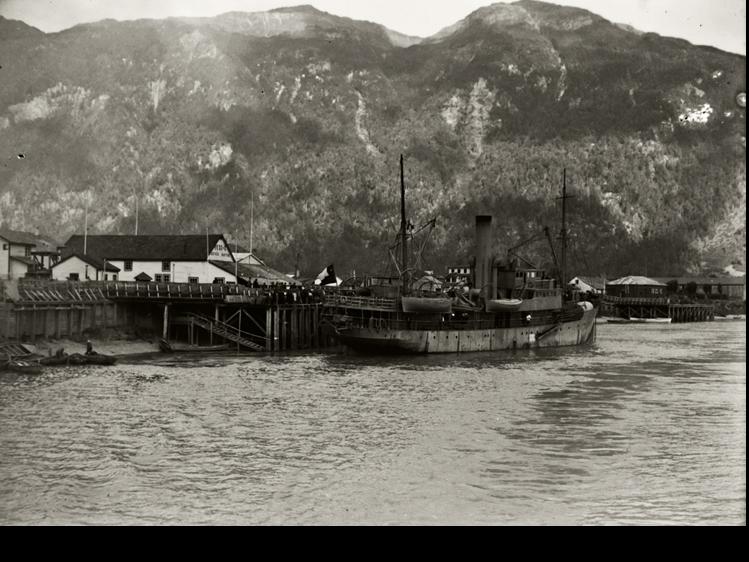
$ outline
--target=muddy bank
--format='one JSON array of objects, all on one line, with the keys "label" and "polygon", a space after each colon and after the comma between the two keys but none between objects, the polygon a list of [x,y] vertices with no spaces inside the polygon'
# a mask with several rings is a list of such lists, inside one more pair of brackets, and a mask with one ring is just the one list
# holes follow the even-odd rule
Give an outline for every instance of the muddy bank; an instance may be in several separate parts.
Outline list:
[{"label": "muddy bank", "polygon": [[[155,342],[140,340],[107,340],[92,338],[90,340],[94,351],[100,354],[122,356],[149,354],[159,352],[158,346]],[[83,354],[86,352],[87,344],[85,340],[81,342],[63,338],[58,340],[53,339],[35,342],[32,347],[29,343],[24,345],[35,348],[36,353],[43,356],[54,355],[59,349],[63,349],[65,353],[70,354],[78,353]]]},{"label": "muddy bank", "polygon": [[85,353],[87,349],[87,342],[91,342],[94,351],[100,354],[120,356],[130,356],[159,353],[158,339],[151,334],[141,334],[111,329],[86,332],[80,337],[53,339],[38,339],[32,344],[24,344],[34,349],[37,354],[44,356],[54,355],[61,348],[66,354]]}]

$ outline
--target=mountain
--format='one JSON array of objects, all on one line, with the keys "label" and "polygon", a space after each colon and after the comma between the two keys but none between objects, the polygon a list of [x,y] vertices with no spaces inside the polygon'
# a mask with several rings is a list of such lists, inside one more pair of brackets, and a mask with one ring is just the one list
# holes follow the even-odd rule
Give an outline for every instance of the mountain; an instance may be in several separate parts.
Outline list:
[{"label": "mountain", "polygon": [[30,37],[36,37],[38,38],[44,34],[43,32],[18,20],[11,20],[0,16],[0,40],[9,40]]},{"label": "mountain", "polygon": [[[107,20],[45,35],[19,22],[0,21],[16,33],[0,33],[0,148],[0,222],[11,228],[41,231],[60,240],[82,230],[86,205],[94,233],[132,233],[137,196],[140,233],[198,233],[210,228],[249,246],[251,214],[254,249],[276,267],[317,273],[322,265],[335,262],[338,271],[374,272],[389,265],[388,249],[398,231],[398,156],[405,153],[408,214],[417,226],[438,218],[429,240],[419,238],[426,270],[467,262],[472,252],[473,214],[493,213],[498,221],[497,243],[506,249],[548,226],[558,231],[562,169],[567,168],[570,203],[571,259],[576,273],[673,275],[745,262],[745,108],[736,101],[746,84],[745,57],[629,29],[584,10],[525,0],[483,7],[456,24],[425,40],[403,36],[376,24],[339,17],[305,6],[254,13],[230,13],[210,18],[176,18],[122,22]],[[549,253],[542,242],[522,248],[527,258],[545,262]]]}]

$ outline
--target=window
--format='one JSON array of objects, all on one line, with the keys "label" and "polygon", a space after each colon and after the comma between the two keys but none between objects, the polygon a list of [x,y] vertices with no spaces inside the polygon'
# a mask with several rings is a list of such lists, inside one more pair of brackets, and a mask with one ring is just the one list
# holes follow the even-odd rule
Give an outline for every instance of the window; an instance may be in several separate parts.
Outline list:
[{"label": "window", "polygon": [[79,274],[77,273],[70,273],[68,279],[68,280],[73,281],[79,281]]},{"label": "window", "polygon": [[31,247],[27,246],[25,248],[25,256],[28,257],[30,256],[31,252]]},{"label": "window", "polygon": [[8,245],[9,244],[5,243],[3,245],[3,250],[7,250],[8,249]]},{"label": "window", "polygon": [[213,284],[224,284],[225,280],[225,278],[223,277],[217,277],[213,279]]},{"label": "window", "polygon": [[113,281],[117,281],[118,280],[117,277],[118,277],[116,273],[115,273],[113,274],[112,275],[112,279]]},{"label": "window", "polygon": [[127,271],[132,271],[133,265],[133,261],[131,260],[125,260],[124,263],[124,270]]},{"label": "window", "polygon": [[199,278],[197,277],[188,277],[188,283],[193,284],[199,284]]},{"label": "window", "polygon": [[171,270],[171,263],[169,260],[165,260],[163,261],[162,262],[162,272],[170,272]]},{"label": "window", "polygon": [[108,279],[108,274],[104,273],[103,276],[103,280],[107,281]]},{"label": "window", "polygon": [[158,283],[169,283],[170,281],[170,275],[168,274],[155,274],[155,282]]}]

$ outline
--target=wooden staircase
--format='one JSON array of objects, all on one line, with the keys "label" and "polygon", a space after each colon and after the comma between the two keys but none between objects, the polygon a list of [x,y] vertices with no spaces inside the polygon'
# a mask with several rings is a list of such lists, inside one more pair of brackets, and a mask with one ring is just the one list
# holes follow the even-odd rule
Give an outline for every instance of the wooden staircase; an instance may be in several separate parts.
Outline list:
[{"label": "wooden staircase", "polygon": [[246,333],[233,326],[217,320],[194,313],[190,313],[186,316],[190,318],[195,325],[216,335],[225,339],[236,343],[243,347],[257,351],[265,351],[265,347],[254,342],[243,335]]}]

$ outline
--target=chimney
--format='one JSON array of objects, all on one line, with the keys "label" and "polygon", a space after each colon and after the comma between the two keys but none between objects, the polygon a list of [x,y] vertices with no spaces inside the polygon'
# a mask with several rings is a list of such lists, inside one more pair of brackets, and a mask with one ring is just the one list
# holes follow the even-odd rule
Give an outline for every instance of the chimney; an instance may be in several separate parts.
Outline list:
[{"label": "chimney", "polygon": [[476,257],[474,277],[476,284],[475,289],[480,290],[488,298],[493,298],[493,287],[487,286],[492,284],[492,259],[491,244],[493,236],[492,227],[492,216],[486,215],[478,215],[476,218]]}]

